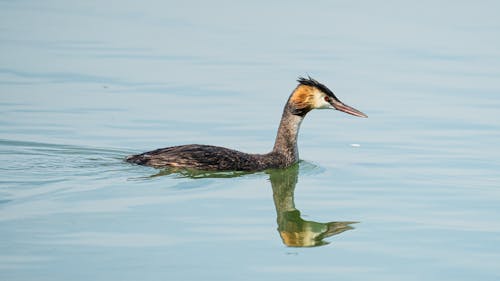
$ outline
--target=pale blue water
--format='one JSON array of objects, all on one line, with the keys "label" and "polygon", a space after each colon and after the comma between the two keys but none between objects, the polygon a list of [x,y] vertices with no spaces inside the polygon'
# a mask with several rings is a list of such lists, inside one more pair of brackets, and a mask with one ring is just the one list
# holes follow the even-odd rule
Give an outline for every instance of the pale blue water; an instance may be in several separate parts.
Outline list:
[{"label": "pale blue water", "polygon": [[[219,1],[203,3],[184,1],[132,2],[0,1],[0,280],[500,280],[500,31],[499,5],[496,1],[460,2],[377,3],[373,1],[265,2],[238,3]],[[252,152],[267,152],[272,146],[283,105],[300,75],[310,75],[331,87],[340,99],[369,115],[367,120],[331,111],[311,112],[302,125],[299,143],[302,161],[297,169],[240,175],[158,175],[158,170],[123,163],[122,159],[129,154],[177,144],[200,143],[219,145]]]}]

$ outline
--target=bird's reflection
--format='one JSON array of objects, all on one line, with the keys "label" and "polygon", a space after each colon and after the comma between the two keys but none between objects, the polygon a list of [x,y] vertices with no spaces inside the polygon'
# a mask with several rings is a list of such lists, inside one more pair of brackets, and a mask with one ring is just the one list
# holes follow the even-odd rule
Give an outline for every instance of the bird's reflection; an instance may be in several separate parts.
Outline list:
[{"label": "bird's reflection", "polygon": [[[273,198],[277,215],[278,231],[284,244],[290,247],[312,247],[330,244],[324,239],[341,233],[345,231],[353,229],[352,224],[357,223],[350,221],[316,222],[302,219],[300,211],[295,207],[294,198],[294,191],[298,181],[299,167],[301,164],[308,165],[308,162],[301,162],[285,169],[275,169],[265,171],[269,175],[273,193]],[[205,178],[232,178],[252,174],[251,172],[215,172],[180,169],[170,169],[164,170],[150,177],[173,175],[179,177],[196,179]]]},{"label": "bird's reflection", "polygon": [[324,239],[354,228],[350,225],[356,222],[349,222],[345,221],[339,222],[328,222],[324,223],[312,221],[308,221],[301,218],[300,211],[295,207],[294,200],[294,192],[298,179],[299,165],[297,164],[285,169],[269,171],[270,179],[273,191],[273,197],[277,215],[278,231],[284,244],[291,247],[309,247],[320,246],[328,244]]}]

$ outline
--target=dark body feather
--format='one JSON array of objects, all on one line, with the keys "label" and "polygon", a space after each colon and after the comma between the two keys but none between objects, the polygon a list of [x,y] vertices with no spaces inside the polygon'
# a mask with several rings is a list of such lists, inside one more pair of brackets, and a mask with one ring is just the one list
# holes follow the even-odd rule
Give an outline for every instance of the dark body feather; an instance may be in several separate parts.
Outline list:
[{"label": "dark body feather", "polygon": [[284,156],[274,152],[266,154],[250,154],[222,147],[207,145],[193,144],[163,148],[140,154],[127,157],[126,161],[137,164],[150,166],[158,168],[175,167],[190,168],[204,170],[218,170],[223,171],[227,170],[250,171],[260,170],[270,168],[280,168],[285,167],[286,160]]}]

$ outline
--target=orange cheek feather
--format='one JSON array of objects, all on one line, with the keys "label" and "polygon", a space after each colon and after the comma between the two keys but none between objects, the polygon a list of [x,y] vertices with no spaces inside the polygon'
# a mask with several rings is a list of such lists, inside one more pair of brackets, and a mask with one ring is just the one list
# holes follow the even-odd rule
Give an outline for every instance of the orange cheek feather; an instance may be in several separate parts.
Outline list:
[{"label": "orange cheek feather", "polygon": [[299,85],[301,86],[297,87],[293,94],[291,98],[291,100],[295,105],[297,109],[302,109],[309,108],[313,106],[314,91],[312,87],[303,85]]}]

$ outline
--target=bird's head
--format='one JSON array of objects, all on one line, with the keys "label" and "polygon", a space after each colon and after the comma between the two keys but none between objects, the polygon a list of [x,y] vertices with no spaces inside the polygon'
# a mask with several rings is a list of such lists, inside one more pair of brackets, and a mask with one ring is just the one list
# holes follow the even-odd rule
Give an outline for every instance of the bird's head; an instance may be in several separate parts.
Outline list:
[{"label": "bird's head", "polygon": [[331,90],[324,85],[315,80],[310,77],[306,78],[301,77],[297,80],[299,84],[290,97],[289,102],[292,108],[294,114],[303,116],[312,109],[335,109],[355,116],[367,118],[367,115],[356,109],[345,104],[338,99]]}]

